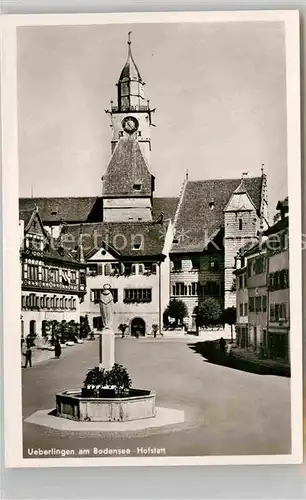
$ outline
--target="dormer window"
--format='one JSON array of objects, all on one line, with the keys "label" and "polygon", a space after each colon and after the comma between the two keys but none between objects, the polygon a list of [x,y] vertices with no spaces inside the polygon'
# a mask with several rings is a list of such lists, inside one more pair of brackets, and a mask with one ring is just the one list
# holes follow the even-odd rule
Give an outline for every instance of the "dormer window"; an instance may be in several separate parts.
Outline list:
[{"label": "dormer window", "polygon": [[140,250],[141,248],[141,243],[134,243],[133,246],[133,250]]},{"label": "dormer window", "polygon": [[140,183],[136,183],[133,185],[133,189],[136,191],[140,191],[141,189],[141,185]]}]

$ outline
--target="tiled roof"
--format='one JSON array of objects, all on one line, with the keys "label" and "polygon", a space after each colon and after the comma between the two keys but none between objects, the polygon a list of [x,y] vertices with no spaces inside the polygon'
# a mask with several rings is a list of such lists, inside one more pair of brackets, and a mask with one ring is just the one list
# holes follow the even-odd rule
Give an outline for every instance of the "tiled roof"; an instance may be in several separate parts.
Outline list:
[{"label": "tiled roof", "polygon": [[[202,252],[212,237],[217,235],[219,230],[224,227],[224,210],[229,201],[231,196],[241,183],[241,179],[216,179],[218,180],[194,181],[188,181],[184,193],[175,229],[176,239],[177,243],[173,242],[171,253],[197,252]],[[262,181],[261,177],[244,179],[244,185],[251,199],[255,206],[256,210],[260,210],[261,187]],[[213,202],[213,209],[210,208],[210,202]]]},{"label": "tiled roof", "polygon": [[[152,192],[152,176],[149,170],[137,140],[130,138],[121,138],[117,144],[103,179],[103,196],[109,196],[113,197],[120,196],[133,196],[131,197],[151,196]],[[141,189],[135,189],[135,185],[139,185]]]},{"label": "tiled roof", "polygon": [[164,220],[170,219],[173,221],[178,203],[179,199],[178,198],[170,197],[168,198],[164,197],[158,198],[158,197],[153,199],[153,207],[152,216],[153,220],[157,219],[163,211],[163,216]]},{"label": "tiled roof", "polygon": [[[26,225],[30,218],[35,207],[38,207],[40,216],[44,224],[53,223],[58,223],[63,221],[68,223],[95,222],[101,222],[103,214],[103,202],[101,197],[58,197],[52,198],[19,198],[19,215],[20,219],[24,220]],[[154,221],[163,212],[164,214],[164,220],[171,219],[173,220],[178,201],[178,198],[168,197],[157,197],[153,199],[153,210],[152,217]]]},{"label": "tiled roof", "polygon": [[[35,209],[31,211],[27,210],[24,212],[20,211],[20,219],[24,221],[24,234],[41,234],[46,237],[44,240],[45,244],[44,253],[44,257],[47,259],[63,262],[68,262],[72,263],[79,264],[79,262],[71,252],[60,245],[58,241],[51,237],[45,230],[40,217],[39,211]],[[40,224],[41,230],[35,229],[32,223],[34,218],[38,218]]]},{"label": "tiled roof", "polygon": [[264,233],[266,235],[276,234],[278,232],[288,228],[289,224],[289,217],[287,216],[278,221],[272,226],[267,229]]},{"label": "tiled roof", "polygon": [[73,222],[79,222],[95,220],[97,216],[102,217],[102,202],[100,198],[94,197],[56,197],[46,198],[19,198],[19,207],[21,218],[26,217],[26,212],[31,214],[37,205],[42,220],[44,224],[60,222],[60,221]]},{"label": "tiled roof", "polygon": [[[94,249],[98,250],[105,244],[113,248],[124,257],[131,257],[158,256],[162,254],[168,223],[160,224],[149,222],[126,222],[122,223],[89,223],[64,226],[61,241],[63,246],[71,251],[82,242],[85,258],[92,254]],[[134,243],[142,243],[139,249],[134,248]]]}]

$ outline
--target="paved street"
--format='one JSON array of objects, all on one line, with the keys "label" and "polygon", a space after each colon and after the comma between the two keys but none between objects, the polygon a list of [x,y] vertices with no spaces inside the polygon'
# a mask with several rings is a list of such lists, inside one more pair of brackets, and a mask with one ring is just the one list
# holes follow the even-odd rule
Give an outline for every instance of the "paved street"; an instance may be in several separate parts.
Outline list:
[{"label": "paved street", "polygon": [[[290,378],[257,375],[209,363],[201,355],[194,352],[185,340],[118,338],[116,342],[116,361],[123,364],[129,371],[135,387],[156,389],[157,393],[157,405],[185,411],[185,423],[174,426],[133,433],[87,433],[58,431],[24,422],[24,453],[26,457],[29,448],[103,448],[130,448],[134,453],[138,447],[164,447],[168,456],[247,454],[281,454],[290,453]],[[59,360],[53,359],[43,362],[30,369],[23,369],[23,417],[25,418],[38,410],[55,407],[55,393],[62,390],[76,388],[82,384],[87,370],[97,364],[98,340],[66,349]],[[191,337],[189,343],[195,342]]]}]

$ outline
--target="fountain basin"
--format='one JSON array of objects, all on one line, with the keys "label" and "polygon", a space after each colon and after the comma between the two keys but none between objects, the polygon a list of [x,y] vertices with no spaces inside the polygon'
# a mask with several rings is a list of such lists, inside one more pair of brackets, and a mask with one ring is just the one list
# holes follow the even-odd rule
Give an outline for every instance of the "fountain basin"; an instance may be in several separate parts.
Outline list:
[{"label": "fountain basin", "polygon": [[[130,389],[129,396],[120,398],[112,397],[107,397],[107,391],[103,391],[103,397],[86,397],[86,393],[79,388],[74,390],[66,390],[56,395],[56,413],[58,417],[79,421],[89,422],[90,421],[94,422],[129,421],[155,417],[156,413],[155,402],[156,404],[156,395],[155,391],[136,389]],[[110,396],[112,395],[112,391],[110,391]]]}]

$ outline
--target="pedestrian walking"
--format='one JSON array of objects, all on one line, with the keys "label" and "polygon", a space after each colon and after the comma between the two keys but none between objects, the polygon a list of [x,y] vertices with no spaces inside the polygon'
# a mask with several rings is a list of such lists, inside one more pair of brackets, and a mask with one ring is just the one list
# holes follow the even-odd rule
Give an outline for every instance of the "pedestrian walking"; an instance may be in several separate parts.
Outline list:
[{"label": "pedestrian walking", "polygon": [[222,336],[219,341],[219,346],[222,353],[225,354],[226,342],[224,338]]},{"label": "pedestrian walking", "polygon": [[58,339],[57,339],[55,343],[55,356],[58,360],[61,355],[61,345]]},{"label": "pedestrian walking", "polygon": [[25,364],[24,368],[27,368],[28,364],[31,368],[32,366],[32,349],[30,345],[31,344],[28,344],[25,353]]}]

